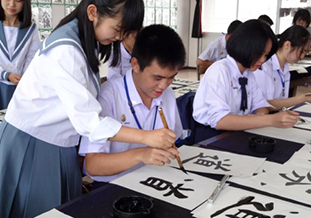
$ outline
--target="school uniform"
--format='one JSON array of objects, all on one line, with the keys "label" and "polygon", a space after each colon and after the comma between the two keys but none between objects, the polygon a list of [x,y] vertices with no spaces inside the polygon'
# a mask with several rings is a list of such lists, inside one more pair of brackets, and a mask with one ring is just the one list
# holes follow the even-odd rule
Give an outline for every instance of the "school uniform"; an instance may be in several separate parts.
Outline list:
[{"label": "school uniform", "polygon": [[[266,107],[271,107],[271,105],[265,100],[256,83],[253,73],[247,69],[241,74],[235,60],[227,54],[228,57],[214,63],[206,72],[201,80],[194,99],[193,108],[194,106],[193,116],[196,121],[204,125],[209,125],[213,128],[215,128],[219,120],[229,114],[244,115],[252,113],[259,108]],[[239,79],[244,77],[248,80],[246,87],[247,100],[248,104],[247,107],[244,111],[240,109],[241,105],[241,97],[242,93],[241,86],[239,83]]]},{"label": "school uniform", "polygon": [[254,74],[256,79],[256,81],[263,94],[263,95],[267,100],[280,99],[288,98],[289,95],[290,79],[289,65],[286,63],[284,66],[284,70],[282,70],[279,64],[279,62],[276,54],[273,55],[273,56],[262,65],[261,70],[257,70]]},{"label": "school uniform", "polygon": [[[59,205],[80,195],[82,186],[81,175],[77,159],[76,145],[79,143],[79,134],[89,137],[91,141],[98,143],[105,143],[108,137],[112,137],[121,129],[121,124],[110,117],[103,118],[98,116],[102,109],[96,98],[99,92],[99,75],[95,76],[89,66],[78,36],[78,20],[75,19],[53,32],[41,45],[18,86],[8,107],[4,122],[0,126],[0,183],[1,194],[0,199],[0,217],[8,217],[8,214],[14,212],[17,217],[32,217]],[[6,190],[4,195],[2,190]]]},{"label": "school uniform", "polygon": [[206,61],[206,60],[214,62],[221,59],[225,58],[227,54],[226,46],[226,42],[225,35],[224,35],[220,37],[211,42],[207,47],[200,55],[198,58],[204,61]]},{"label": "school uniform", "polygon": [[120,62],[117,66],[113,67],[110,66],[112,60],[113,54],[111,56],[108,62],[108,73],[107,78],[108,80],[119,76],[124,76],[128,70],[129,69],[132,67],[131,64],[131,55],[126,49],[123,44],[124,43],[120,43],[121,57]]},{"label": "school uniform", "polygon": [[[178,138],[181,136],[183,131],[174,94],[171,88],[169,87],[157,98],[153,99],[151,105],[150,110],[145,106],[134,84],[132,75],[132,71],[130,68],[124,77],[115,78],[104,83],[102,85],[99,97],[99,101],[103,109],[101,115],[113,117],[127,127],[140,128],[144,130],[148,130],[159,129],[164,127],[160,116],[158,110],[161,106],[169,127],[175,132]],[[87,138],[83,137],[81,141],[79,153],[80,155],[84,155],[87,153],[118,153],[137,148],[145,147],[146,145],[115,142],[107,141],[105,144],[91,143]],[[130,169],[115,175],[109,176],[91,176],[92,180],[103,182],[108,182],[132,171],[142,166],[144,164],[142,163]],[[131,111],[129,105],[129,101],[131,102],[135,111],[135,116]],[[134,119],[136,114],[137,121]]]},{"label": "school uniform", "polygon": [[32,23],[31,26],[23,29],[16,27],[3,26],[2,20],[0,23],[0,109],[6,108],[13,94],[16,87],[14,84],[8,81],[8,77],[10,73],[14,73],[19,75],[23,75],[34,56],[39,47],[40,43],[39,36],[36,24]]}]

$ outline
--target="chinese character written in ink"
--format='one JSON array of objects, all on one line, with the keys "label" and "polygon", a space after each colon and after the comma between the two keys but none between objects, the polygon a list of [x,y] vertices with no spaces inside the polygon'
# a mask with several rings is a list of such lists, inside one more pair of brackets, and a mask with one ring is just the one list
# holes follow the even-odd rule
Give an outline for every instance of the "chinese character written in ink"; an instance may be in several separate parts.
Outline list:
[{"label": "chinese character written in ink", "polygon": [[[225,214],[226,217],[235,218],[247,217],[248,218],[272,218],[269,216],[265,215],[261,213],[260,212],[273,211],[274,207],[274,203],[271,202],[264,205],[262,203],[253,201],[256,198],[252,196],[248,196],[248,197],[242,199],[237,202],[237,203],[219,210],[212,214],[211,217],[212,218],[216,217],[224,213],[228,210],[234,208],[241,207],[245,205],[253,205],[254,207],[258,212],[246,209],[238,209],[238,211],[233,214]],[[271,217],[276,218],[284,218],[287,216],[285,215],[274,215]],[[298,212],[294,212],[292,213],[298,214]]]},{"label": "chinese character written in ink", "polygon": [[[200,153],[199,155],[183,160],[182,163],[184,164],[193,160],[197,158],[199,158],[194,162],[192,163],[203,166],[210,167],[215,166],[215,168],[213,169],[217,170],[230,171],[230,169],[226,168],[232,166],[231,164],[223,163],[219,158],[217,155],[211,156],[204,156],[204,153]],[[231,160],[229,159],[225,159],[224,162],[229,161]],[[210,159],[212,160],[209,160]]]},{"label": "chinese character written in ink", "polygon": [[159,191],[169,190],[166,194],[162,195],[166,197],[171,195],[174,194],[174,196],[180,199],[188,198],[188,197],[180,192],[181,191],[194,191],[193,189],[187,188],[182,188],[183,184],[182,183],[178,184],[174,187],[172,183],[168,181],[161,179],[153,177],[149,177],[145,180],[147,181],[140,181],[141,184],[148,186],[155,189]]},{"label": "chinese character written in ink", "polygon": [[[301,176],[293,170],[293,172],[292,173],[295,178],[291,178],[286,175],[286,173],[280,173],[279,175],[285,179],[290,181],[285,183],[286,186],[299,185],[311,185],[311,175],[309,171],[306,176]],[[311,189],[307,189],[306,192],[306,193],[311,194]],[[307,180],[309,181],[306,181]]]}]

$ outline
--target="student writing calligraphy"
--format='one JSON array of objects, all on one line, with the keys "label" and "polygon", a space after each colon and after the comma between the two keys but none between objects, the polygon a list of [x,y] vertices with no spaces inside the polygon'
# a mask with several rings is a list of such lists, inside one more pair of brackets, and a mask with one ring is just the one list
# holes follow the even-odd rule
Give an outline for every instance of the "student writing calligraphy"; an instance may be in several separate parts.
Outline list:
[{"label": "student writing calligraphy", "polygon": [[289,28],[283,32],[280,36],[278,43],[278,49],[276,53],[267,61],[262,65],[261,70],[257,70],[254,74],[258,85],[262,92],[264,97],[267,99],[270,104],[274,106],[273,110],[279,110],[283,107],[288,107],[304,102],[311,102],[311,96],[305,95],[301,95],[289,98],[290,76],[289,67],[288,63],[294,63],[304,58],[309,49],[310,43],[310,35],[308,31],[303,27],[298,25],[294,25]]},{"label": "student writing calligraphy", "polygon": [[37,27],[31,20],[32,17],[30,0],[1,0],[0,15],[0,67],[0,109],[7,108],[9,102],[14,92],[17,85],[39,47],[40,42]]},{"label": "student writing calligraphy", "polygon": [[104,143],[108,140],[116,140],[124,142],[147,144],[147,145],[167,149],[174,143],[176,134],[172,131],[164,129],[146,131],[122,126],[121,123],[109,117],[103,117],[99,115],[102,109],[96,98],[99,91],[99,74],[98,69],[99,61],[98,54],[108,60],[111,49],[111,43],[115,44],[115,57],[118,61],[118,44],[114,41],[121,40],[124,33],[141,29],[144,11],[143,0],[83,0],[71,14],[64,18],[49,37],[42,44],[19,84],[8,107],[5,119],[0,126],[0,217],[32,217],[74,198],[81,194],[82,181],[75,147],[79,141],[80,135],[87,136],[92,142]]},{"label": "student writing calligraphy", "polygon": [[[112,79],[102,84],[102,88],[99,97],[99,101],[103,109],[102,116],[109,116],[119,120],[125,126],[149,130],[162,128],[163,126],[158,110],[160,106],[166,115],[168,126],[175,131],[177,138],[181,136],[183,132],[181,123],[173,91],[169,86],[172,82],[178,71],[184,65],[185,59],[185,50],[182,41],[176,32],[169,27],[162,25],[152,25],[145,28],[138,34],[131,58],[132,69],[128,70],[125,76]],[[83,137],[80,147],[79,154],[86,155],[85,162],[85,170],[95,181],[104,182],[108,182],[138,168],[145,164],[161,166],[173,159],[178,152],[174,149],[165,150],[157,148],[151,148],[139,143],[127,143],[111,142],[107,141],[105,144],[91,143],[87,138]]]},{"label": "student writing calligraphy", "polygon": [[270,105],[264,98],[258,87],[253,74],[253,71],[257,70],[264,62],[274,54],[277,48],[277,43],[276,38],[269,26],[258,20],[249,20],[244,23],[232,34],[227,43],[228,57],[213,64],[207,71],[201,81],[194,99],[194,107],[193,116],[196,121],[205,125],[209,125],[213,128],[224,130],[242,130],[270,126],[286,128],[291,127],[295,124],[298,118],[298,113],[288,114],[283,112],[272,115],[268,115]]},{"label": "student writing calligraphy", "polygon": [[226,34],[216,39],[210,43],[207,47],[200,55],[197,59],[196,62],[199,68],[199,73],[202,74],[206,71],[206,69],[216,61],[226,57],[227,53],[226,48],[226,43],[229,38],[231,35],[238,27],[242,22],[238,20],[233,20],[228,27],[227,32]]}]

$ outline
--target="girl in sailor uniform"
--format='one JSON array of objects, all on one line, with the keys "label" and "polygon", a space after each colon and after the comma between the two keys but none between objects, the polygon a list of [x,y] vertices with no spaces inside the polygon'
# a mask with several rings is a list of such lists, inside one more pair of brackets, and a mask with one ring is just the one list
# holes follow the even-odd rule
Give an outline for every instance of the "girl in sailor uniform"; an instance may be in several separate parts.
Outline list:
[{"label": "girl in sailor uniform", "polygon": [[25,71],[28,67],[35,54],[39,47],[40,43],[38,31],[36,25],[31,20],[32,17],[30,0],[1,0],[0,15],[0,92],[0,109],[7,108],[8,104],[11,99],[16,87]]},{"label": "girl in sailor uniform", "polygon": [[[298,114],[293,115],[283,112],[268,116],[270,104],[266,101],[258,87],[253,74],[253,71],[257,70],[264,62],[274,54],[277,48],[277,42],[274,34],[268,25],[257,20],[249,20],[244,23],[232,34],[227,43],[228,57],[214,63],[206,72],[201,81],[195,96],[193,107],[194,107],[193,116],[196,121],[204,125],[208,125],[219,130],[242,130],[267,126],[282,127],[282,128],[291,127],[295,124],[298,118]],[[243,116],[250,114],[249,116]]]},{"label": "girl in sailor uniform", "polygon": [[82,178],[77,158],[77,152],[75,147],[79,142],[80,135],[87,136],[93,143],[104,143],[108,140],[144,144],[169,150],[176,137],[174,131],[163,129],[147,131],[126,127],[112,118],[99,115],[102,110],[100,103],[96,99],[99,92],[100,83],[98,66],[101,58],[108,61],[112,43],[115,50],[118,63],[118,42],[126,32],[141,30],[144,12],[144,5],[142,0],[83,0],[72,13],[65,17],[47,39],[43,42],[16,89],[7,110],[5,118],[0,127],[0,217],[33,217],[81,195]]},{"label": "girl in sailor uniform", "polygon": [[289,98],[290,78],[289,66],[288,63],[294,63],[304,58],[306,53],[309,51],[310,41],[310,35],[307,29],[299,25],[295,25],[290,27],[281,34],[278,43],[278,49],[276,53],[266,62],[262,66],[260,71],[260,69],[255,72],[254,73],[257,83],[262,92],[264,96],[272,106],[274,106],[273,110],[279,110],[283,107],[288,107],[304,102],[311,102],[311,96],[305,95],[301,95]]},{"label": "girl in sailor uniform", "polygon": [[[147,130],[151,130],[163,128],[163,124],[158,110],[161,108],[165,116],[169,127],[174,130],[178,138],[182,136],[183,130],[173,90],[169,87],[177,73],[184,65],[185,59],[185,50],[182,41],[176,32],[169,27],[162,25],[151,25],[143,29],[138,35],[133,51],[133,55],[131,60],[132,66],[123,77],[114,78],[102,84],[102,88],[98,98],[103,108],[102,115],[112,117],[120,121],[125,126]],[[177,150],[173,148],[167,150],[148,147],[142,144],[134,143],[107,142],[103,144],[94,143],[90,142],[88,138],[82,137],[79,153],[86,156],[85,161],[85,171],[96,182],[92,184],[95,188],[134,170],[146,164],[162,166],[167,163],[177,155]]]}]

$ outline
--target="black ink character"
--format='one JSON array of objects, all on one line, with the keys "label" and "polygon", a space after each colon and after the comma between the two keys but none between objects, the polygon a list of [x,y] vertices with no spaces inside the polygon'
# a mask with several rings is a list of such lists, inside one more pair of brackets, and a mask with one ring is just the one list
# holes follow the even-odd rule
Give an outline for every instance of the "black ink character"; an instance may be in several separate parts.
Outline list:
[{"label": "black ink character", "polygon": [[[286,175],[286,173],[280,173],[279,175],[285,179],[290,181],[285,183],[286,186],[299,185],[311,185],[311,176],[309,171],[306,176],[301,176],[295,172],[295,170],[294,169],[292,173],[295,178],[291,178]],[[307,189],[306,192],[306,193],[311,194],[311,189]],[[309,181],[304,181],[304,180],[308,180]]]},{"label": "black ink character", "polygon": [[180,192],[178,191],[194,191],[193,189],[187,188],[182,188],[183,184],[177,184],[175,188],[172,183],[168,181],[161,179],[153,177],[149,177],[146,181],[140,181],[141,184],[151,187],[159,191],[163,191],[169,189],[171,189],[167,193],[162,196],[164,196],[166,197],[171,195],[174,194],[174,196],[180,199],[182,199],[189,198]]},{"label": "black ink character", "polygon": [[[230,169],[224,167],[229,167],[233,165],[229,164],[223,163],[222,162],[217,155],[213,156],[204,156],[204,153],[200,153],[200,154],[191,158],[183,160],[182,162],[183,164],[191,161],[197,158],[199,158],[194,162],[192,163],[197,164],[203,166],[210,167],[215,166],[215,168],[213,169],[217,170],[230,171]],[[225,159],[224,162],[229,161],[231,160],[229,159]],[[208,158],[213,159],[211,160],[205,160]]]},{"label": "black ink character", "polygon": [[[236,207],[240,207],[244,205],[253,205],[256,210],[259,211],[265,212],[266,211],[273,211],[274,207],[274,203],[271,202],[264,205],[262,203],[258,202],[254,202],[255,197],[251,196],[249,196],[245,198],[238,201],[237,203],[217,211],[213,214],[212,213],[211,218],[217,217],[218,216],[228,210]],[[285,215],[275,215],[272,217],[263,214],[258,212],[244,209],[239,209],[237,210],[239,211],[234,214],[228,214],[224,215],[227,217],[234,218],[248,217],[246,218],[284,218],[287,216]]]}]

